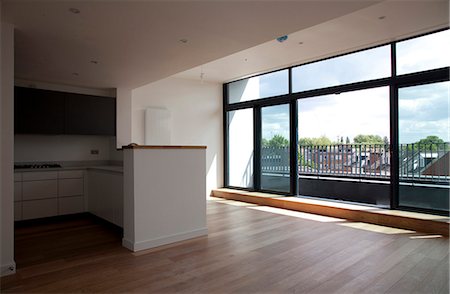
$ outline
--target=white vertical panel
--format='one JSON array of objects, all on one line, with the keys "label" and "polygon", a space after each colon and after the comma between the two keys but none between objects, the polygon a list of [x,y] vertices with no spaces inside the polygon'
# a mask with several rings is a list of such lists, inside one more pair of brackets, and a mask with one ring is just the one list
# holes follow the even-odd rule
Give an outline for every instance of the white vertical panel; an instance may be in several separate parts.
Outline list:
[{"label": "white vertical panel", "polygon": [[170,111],[166,109],[158,108],[147,108],[145,112],[145,145],[170,145],[171,141],[171,118]]}]

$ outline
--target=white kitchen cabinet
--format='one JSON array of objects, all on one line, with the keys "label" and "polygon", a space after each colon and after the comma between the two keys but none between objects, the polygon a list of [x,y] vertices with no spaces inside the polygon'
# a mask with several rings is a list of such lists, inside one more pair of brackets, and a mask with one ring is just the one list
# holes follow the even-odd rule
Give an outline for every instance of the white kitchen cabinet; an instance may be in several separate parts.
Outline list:
[{"label": "white kitchen cabinet", "polygon": [[28,200],[44,199],[51,198],[56,198],[58,193],[57,189],[58,185],[57,180],[37,180],[35,181],[26,181],[22,182],[22,197],[23,201]]},{"label": "white kitchen cabinet", "polygon": [[15,172],[14,175],[14,182],[21,182],[22,180],[22,173],[20,172]]},{"label": "white kitchen cabinet", "polygon": [[17,221],[22,220],[22,202],[15,202],[14,205],[14,221]]},{"label": "white kitchen cabinet", "polygon": [[93,169],[88,171],[88,211],[95,215],[108,221],[118,226],[123,227],[123,173]]},{"label": "white kitchen cabinet", "polygon": [[58,174],[58,178],[61,179],[76,179],[83,178],[84,176],[84,171],[80,170],[70,170],[66,171],[59,171]]},{"label": "white kitchen cabinet", "polygon": [[84,197],[82,196],[77,196],[73,197],[62,197],[58,198],[58,211],[59,215],[73,214],[78,213],[84,212]]},{"label": "white kitchen cabinet", "polygon": [[14,195],[15,199],[15,220],[23,220],[69,214],[80,213],[85,211],[84,170],[67,170],[65,171],[30,171],[15,173]]},{"label": "white kitchen cabinet", "polygon": [[14,200],[15,202],[22,201],[22,182],[14,182]]},{"label": "white kitchen cabinet", "polygon": [[84,194],[84,179],[82,178],[74,178],[70,179],[59,179],[58,182],[58,197],[78,196]]},{"label": "white kitchen cabinet", "polygon": [[46,199],[27,201],[22,201],[22,219],[25,220],[39,218],[54,216],[58,215],[58,201],[56,197],[51,199]]},{"label": "white kitchen cabinet", "polygon": [[25,181],[29,181],[48,180],[56,180],[57,178],[57,171],[41,171],[37,172],[24,172],[22,176],[22,180]]}]

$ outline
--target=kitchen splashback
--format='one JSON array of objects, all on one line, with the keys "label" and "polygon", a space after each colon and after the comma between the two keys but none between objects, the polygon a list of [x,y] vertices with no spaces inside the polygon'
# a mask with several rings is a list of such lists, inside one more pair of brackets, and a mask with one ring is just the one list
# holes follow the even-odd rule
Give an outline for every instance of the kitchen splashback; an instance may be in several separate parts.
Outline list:
[{"label": "kitchen splashback", "polygon": [[[115,152],[115,138],[104,136],[85,136],[63,135],[14,135],[14,162],[48,162],[71,161],[110,160],[111,153]],[[97,150],[99,154],[95,154]]]}]

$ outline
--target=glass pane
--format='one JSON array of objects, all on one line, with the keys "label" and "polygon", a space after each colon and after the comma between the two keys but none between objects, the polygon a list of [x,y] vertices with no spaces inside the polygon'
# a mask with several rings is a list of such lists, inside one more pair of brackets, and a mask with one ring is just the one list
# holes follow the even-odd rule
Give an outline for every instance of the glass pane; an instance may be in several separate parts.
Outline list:
[{"label": "glass pane", "polygon": [[258,99],[287,94],[289,90],[288,79],[288,69],[279,71],[242,80],[230,83],[228,86],[229,102],[230,104],[240,102]]},{"label": "glass pane", "polygon": [[349,92],[336,95],[328,95],[298,100],[298,131],[299,145],[298,154],[299,176],[299,195],[322,197],[375,204],[384,206],[389,204],[390,187],[389,183],[390,175],[390,157],[389,146],[390,124],[389,99],[389,86]]},{"label": "glass pane", "polygon": [[399,75],[449,66],[450,66],[450,30],[446,30],[440,32],[412,39],[400,42],[396,44],[397,66],[397,74]]},{"label": "glass pane", "polygon": [[261,161],[261,189],[285,192],[290,192],[290,150],[289,146],[290,142],[289,108],[288,104],[266,107],[261,108],[262,132]]},{"label": "glass pane", "polygon": [[300,66],[292,69],[292,82],[293,92],[298,92],[334,86],[351,83],[387,77],[391,76],[390,45],[379,47],[342,56]]},{"label": "glass pane", "polygon": [[399,192],[399,204],[403,206],[432,209],[445,211],[449,211],[449,156],[450,126],[449,119],[450,81],[403,88],[399,89],[398,101],[399,105],[399,174],[400,181]]},{"label": "glass pane", "polygon": [[229,171],[229,186],[252,188],[253,186],[253,113],[253,109],[245,109],[243,110],[231,111],[227,113],[229,125],[228,124],[229,132],[229,159],[228,163]]}]

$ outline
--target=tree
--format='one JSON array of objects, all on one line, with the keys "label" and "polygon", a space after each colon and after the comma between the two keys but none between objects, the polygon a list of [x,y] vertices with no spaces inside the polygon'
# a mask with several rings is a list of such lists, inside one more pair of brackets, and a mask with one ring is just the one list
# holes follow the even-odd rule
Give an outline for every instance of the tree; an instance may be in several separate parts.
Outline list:
[{"label": "tree", "polygon": [[348,136],[346,138],[346,144],[350,144],[350,140]]},{"label": "tree", "polygon": [[305,138],[300,138],[298,143],[299,143],[300,146],[320,145],[331,145],[332,143],[332,141],[328,138],[325,136],[320,136],[322,137],[315,138],[311,138],[303,137]]},{"label": "tree", "polygon": [[428,144],[440,144],[445,143],[443,139],[442,139],[437,136],[431,135],[433,136],[427,136],[426,138],[422,139],[415,143],[415,144],[419,144],[423,145]]},{"label": "tree", "polygon": [[[289,140],[288,140],[284,137],[281,135],[275,135],[268,141],[267,142],[267,146],[265,147],[276,148],[281,148],[288,147],[289,145]],[[264,143],[263,141],[263,145],[264,147]]]},{"label": "tree", "polygon": [[433,135],[429,136],[426,136],[428,137],[421,139],[413,144],[407,144],[407,148],[408,150],[412,150],[414,145],[414,150],[415,150],[424,151],[422,150],[431,151],[438,151],[436,150],[448,151],[449,149],[449,144],[447,143],[442,139],[437,136]]},{"label": "tree", "polygon": [[384,135],[383,142],[385,145],[389,145],[389,139],[386,135],[385,137]]},{"label": "tree", "polygon": [[383,144],[384,142],[382,138],[378,135],[366,135],[360,134],[354,137],[354,141],[355,143],[366,144]]}]

